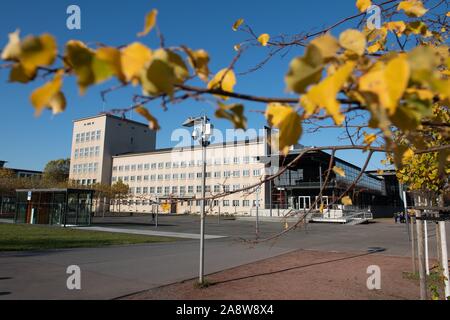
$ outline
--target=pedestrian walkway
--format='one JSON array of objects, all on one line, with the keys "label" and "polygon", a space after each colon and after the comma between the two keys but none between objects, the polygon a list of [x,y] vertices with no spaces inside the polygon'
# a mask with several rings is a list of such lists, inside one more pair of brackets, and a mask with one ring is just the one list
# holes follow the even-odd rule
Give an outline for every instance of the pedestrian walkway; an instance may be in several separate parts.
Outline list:
[{"label": "pedestrian walkway", "polygon": [[[85,230],[106,232],[119,233],[132,234],[153,236],[157,236],[177,238],[192,239],[200,239],[200,235],[198,234],[187,233],[167,232],[138,229],[113,228],[109,227],[75,227],[75,229]],[[216,239],[226,238],[226,236],[205,235],[205,240],[209,240]]]}]

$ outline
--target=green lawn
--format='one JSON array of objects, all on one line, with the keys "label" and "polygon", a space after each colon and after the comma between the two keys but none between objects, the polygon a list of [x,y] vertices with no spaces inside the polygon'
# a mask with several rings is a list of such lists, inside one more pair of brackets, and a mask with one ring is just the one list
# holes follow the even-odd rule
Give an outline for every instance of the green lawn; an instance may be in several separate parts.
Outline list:
[{"label": "green lawn", "polygon": [[113,245],[124,245],[148,243],[176,241],[172,238],[154,236],[136,235],[113,233],[92,231],[78,230],[68,228],[30,225],[0,224],[0,251],[23,251],[68,248],[78,248],[99,247]]}]

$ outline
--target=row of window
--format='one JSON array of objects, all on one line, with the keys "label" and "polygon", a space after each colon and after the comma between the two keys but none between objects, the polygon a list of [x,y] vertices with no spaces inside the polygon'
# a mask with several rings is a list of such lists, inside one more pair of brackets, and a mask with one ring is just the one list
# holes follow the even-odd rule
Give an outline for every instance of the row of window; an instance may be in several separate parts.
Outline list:
[{"label": "row of window", "polygon": [[[198,193],[202,193],[202,186],[200,185],[195,186],[195,190],[193,185],[189,186],[171,186],[173,187],[168,186],[164,187],[160,186],[156,187],[130,187],[130,193],[139,195],[142,194],[173,195],[182,195]],[[211,193],[212,189],[216,193],[235,191],[242,189],[240,184],[236,184],[234,185],[216,185],[212,186],[208,185],[205,186],[205,193]],[[251,185],[242,185],[242,188],[247,188]]]},{"label": "row of window", "polygon": [[[213,200],[213,207],[218,207],[220,202],[222,202],[222,207],[242,207],[248,207],[252,204],[253,208],[257,206],[257,200],[249,201],[251,200],[223,200],[221,201],[217,200]],[[133,205],[142,206],[152,205],[151,201],[147,200],[112,200],[110,205],[117,205],[121,204],[127,206],[135,206]],[[202,202],[201,200],[190,200],[186,201],[181,201],[180,204],[182,206],[186,205],[189,206],[195,206],[200,207]],[[211,205],[211,200],[205,200],[205,204],[207,207]]]},{"label": "row of window", "polygon": [[77,164],[73,165],[72,169],[72,173],[74,174],[91,173],[96,173],[98,170],[98,163],[86,163],[82,164]]},{"label": "row of window", "polygon": [[81,185],[86,186],[96,184],[97,180],[95,179],[78,179],[80,180],[75,180],[78,185]]},{"label": "row of window", "polygon": [[92,141],[97,141],[101,139],[101,130],[97,130],[95,131],[86,132],[78,133],[77,132],[75,142],[78,143],[82,143]]},{"label": "row of window", "polygon": [[[149,170],[178,168],[195,167],[195,166],[202,167],[202,160],[190,160],[192,161],[170,162],[151,163],[132,165],[123,165],[113,166],[113,171],[118,171],[120,172]],[[206,161],[208,166],[215,165],[239,164],[242,163],[247,164],[254,163],[258,162],[256,158],[247,156],[242,158],[238,157],[231,158],[215,159],[209,159]]]},{"label": "row of window", "polygon": [[80,158],[95,157],[99,157],[100,155],[100,146],[95,146],[97,147],[89,147],[85,148],[75,149],[74,154],[74,158],[76,159]]},{"label": "row of window", "polygon": [[[112,182],[116,182],[121,179],[124,183],[128,182],[166,181],[177,180],[186,180],[186,178],[190,180],[196,179],[201,179],[203,175],[200,171],[196,173],[184,173],[162,174],[155,175],[133,176],[126,176],[118,177],[116,176],[112,177]],[[223,178],[237,178],[241,177],[241,171],[235,170],[237,171],[230,171],[218,172],[206,172],[206,178]],[[242,170],[242,177],[250,177],[252,173],[254,177],[261,177],[261,169],[254,169],[253,171],[249,170]]]}]

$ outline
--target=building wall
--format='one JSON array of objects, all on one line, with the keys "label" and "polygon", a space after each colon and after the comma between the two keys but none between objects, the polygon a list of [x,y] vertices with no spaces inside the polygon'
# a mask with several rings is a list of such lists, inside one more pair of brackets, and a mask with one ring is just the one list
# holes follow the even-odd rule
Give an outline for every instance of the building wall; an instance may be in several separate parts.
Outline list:
[{"label": "building wall", "polygon": [[[121,180],[130,186],[130,190],[133,196],[129,201],[121,201],[120,211],[152,212],[151,202],[171,197],[180,199],[171,209],[172,213],[198,213],[200,209],[200,202],[195,198],[201,198],[202,172],[200,148],[181,148],[177,149],[162,150],[144,154],[113,156],[112,183]],[[207,147],[207,165],[206,196],[216,195],[226,190],[232,191],[256,184],[265,177],[264,164],[258,162],[257,156],[263,156],[265,152],[265,145],[263,141],[256,142],[223,144]],[[209,213],[216,214],[220,211],[221,214],[248,214],[256,205],[257,193],[246,194],[238,193],[208,204],[212,206]],[[264,185],[262,185],[259,194],[259,206],[264,208],[265,192]],[[119,209],[117,203],[113,208]]]},{"label": "building wall", "polygon": [[143,124],[109,115],[101,115],[96,117],[92,117],[74,121],[71,155],[71,169],[69,178],[82,184],[86,185],[96,183],[111,184],[112,156],[121,153],[151,151],[155,149],[156,133]]}]

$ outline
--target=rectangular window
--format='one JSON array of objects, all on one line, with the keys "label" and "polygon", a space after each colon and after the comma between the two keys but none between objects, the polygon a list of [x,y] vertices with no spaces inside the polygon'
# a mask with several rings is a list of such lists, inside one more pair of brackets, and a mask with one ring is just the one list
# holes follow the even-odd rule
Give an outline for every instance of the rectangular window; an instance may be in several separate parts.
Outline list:
[{"label": "rectangular window", "polygon": [[207,185],[206,187],[205,185],[205,192],[210,193],[211,191],[211,186]]},{"label": "rectangular window", "polygon": [[98,130],[96,132],[96,140],[100,140],[101,138],[101,132],[102,131]]},{"label": "rectangular window", "polygon": [[136,165],[131,165],[131,171],[136,171]]},{"label": "rectangular window", "polygon": [[188,192],[189,194],[193,194],[194,192],[194,187],[192,186],[188,186]]},{"label": "rectangular window", "polygon": [[170,191],[170,187],[164,187],[164,193],[165,195],[169,195]]},{"label": "rectangular window", "polygon": [[151,169],[154,170],[156,169],[157,165],[156,163],[152,163],[151,165]]},{"label": "rectangular window", "polygon": [[200,172],[199,171],[196,175],[196,176],[198,179],[202,178],[202,173]]},{"label": "rectangular window", "polygon": [[189,173],[188,176],[189,179],[191,180],[195,178],[195,174],[193,173]]},{"label": "rectangular window", "polygon": [[253,176],[258,177],[261,175],[261,170],[260,169],[256,169],[254,170],[253,171]]},{"label": "rectangular window", "polygon": [[94,163],[94,172],[95,174],[98,170],[98,163]]},{"label": "rectangular window", "polygon": [[179,163],[178,162],[174,162],[173,164],[172,162],[172,168],[179,168]]},{"label": "rectangular window", "polygon": [[214,164],[217,165],[221,165],[221,159],[220,158],[216,158],[215,160],[214,158]]},{"label": "rectangular window", "polygon": [[119,166],[118,168],[119,172],[120,172],[124,171],[124,167],[123,166]]},{"label": "rectangular window", "polygon": [[164,167],[164,163],[158,163],[158,169],[163,169]]},{"label": "rectangular window", "polygon": [[130,166],[128,165],[127,164],[124,168],[124,169],[126,172],[130,171]]},{"label": "rectangular window", "polygon": [[172,177],[173,180],[178,180],[179,176],[179,174],[173,174]]},{"label": "rectangular window", "polygon": [[89,157],[89,148],[85,148],[84,151],[84,157]]},{"label": "rectangular window", "polygon": [[74,154],[74,158],[77,159],[78,158],[78,154],[79,150],[77,149],[75,149]]},{"label": "rectangular window", "polygon": [[143,180],[146,182],[150,181],[149,180],[149,176],[148,175],[144,175],[146,176],[143,176]]},{"label": "rectangular window", "polygon": [[128,182],[129,180],[129,176],[125,176],[124,178],[124,182]]},{"label": "rectangular window", "polygon": [[228,178],[231,177],[231,171],[225,171],[224,174],[224,178]]},{"label": "rectangular window", "polygon": [[80,141],[82,144],[85,140],[85,133],[81,133],[80,140]]},{"label": "rectangular window", "polygon": [[136,190],[136,194],[141,194],[141,187],[137,187]]},{"label": "rectangular window", "polygon": [[223,185],[224,192],[230,192],[230,186],[228,185]]},{"label": "rectangular window", "polygon": [[221,178],[221,172],[214,172],[214,178]]},{"label": "rectangular window", "polygon": [[131,176],[130,179],[131,182],[133,182],[137,179],[136,178],[135,176]]},{"label": "rectangular window", "polygon": [[160,174],[157,176],[157,180],[159,181],[163,181],[164,177],[162,174]]},{"label": "rectangular window", "polygon": [[137,182],[141,182],[142,180],[142,176],[137,176],[136,180],[137,178]]},{"label": "rectangular window", "polygon": [[80,143],[80,134],[78,134],[80,133],[76,134],[76,143]]},{"label": "rectangular window", "polygon": [[157,194],[162,194],[162,187],[157,187]]},{"label": "rectangular window", "polygon": [[88,142],[90,141],[90,134],[88,133],[86,133],[85,141]]},{"label": "rectangular window", "polygon": [[224,158],[223,160],[223,164],[226,165],[230,164],[230,159],[228,158]]},{"label": "rectangular window", "polygon": [[[94,141],[96,139],[96,135],[95,131],[93,131],[90,133],[91,137],[91,141]],[[87,135],[89,134],[88,132]]]},{"label": "rectangular window", "polygon": [[249,164],[250,162],[250,157],[248,156],[244,157],[243,160],[244,164]]},{"label": "rectangular window", "polygon": [[180,167],[182,168],[186,168],[186,163],[187,162],[183,161],[180,163]]},{"label": "rectangular window", "polygon": [[240,189],[240,185],[236,184],[237,185],[233,185],[233,191],[236,191]]},{"label": "rectangular window", "polygon": [[150,178],[151,181],[155,181],[156,179],[156,175],[151,175]]},{"label": "rectangular window", "polygon": [[148,187],[143,187],[143,194],[148,194]]},{"label": "rectangular window", "polygon": [[240,162],[240,161],[239,157],[234,157],[233,160],[234,165],[235,164],[239,164]]},{"label": "rectangular window", "polygon": [[89,151],[89,155],[90,157],[94,157],[95,152],[95,148],[94,147],[90,147]]},{"label": "rectangular window", "polygon": [[219,185],[215,185],[214,188],[214,193],[220,193],[221,186]]},{"label": "rectangular window", "polygon": [[144,170],[149,170],[150,168],[150,163],[149,165],[148,163],[144,165]]},{"label": "rectangular window", "polygon": [[171,175],[169,174],[165,174],[165,178],[163,178],[167,181],[170,181],[171,177]]},{"label": "rectangular window", "polygon": [[178,187],[174,186],[172,188],[172,194],[176,195],[177,193],[178,195]]},{"label": "rectangular window", "polygon": [[233,177],[235,178],[239,178],[240,176],[240,171],[233,171]]},{"label": "rectangular window", "polygon": [[172,168],[171,167],[171,162],[166,162],[165,164],[165,168],[168,169]]},{"label": "rectangular window", "polygon": [[250,200],[243,200],[243,207],[250,207]]},{"label": "rectangular window", "polygon": [[144,170],[143,169],[143,165],[141,164],[140,164],[137,166],[137,170],[140,171]]},{"label": "rectangular window", "polygon": [[187,179],[186,178],[186,173],[181,173],[180,175],[180,179],[183,180]]},{"label": "rectangular window", "polygon": [[196,188],[196,192],[199,193],[203,192],[202,191],[202,186],[197,186]]},{"label": "rectangular window", "polygon": [[155,187],[150,187],[149,190],[150,194],[154,194],[155,192]]},{"label": "rectangular window", "polygon": [[230,205],[230,201],[228,200],[223,200],[223,207],[229,207]]},{"label": "rectangular window", "polygon": [[115,172],[116,172],[118,168],[116,167],[118,166],[113,166],[112,171]]},{"label": "rectangular window", "polygon": [[186,187],[185,186],[181,186],[180,189],[180,195],[184,195],[186,192]]},{"label": "rectangular window", "polygon": [[250,170],[243,170],[243,177],[250,177]]},{"label": "rectangular window", "polygon": [[233,200],[233,207],[239,207],[240,201],[238,200]]},{"label": "rectangular window", "polygon": [[95,148],[95,156],[98,157],[100,156],[100,148],[101,147],[97,146]]}]

